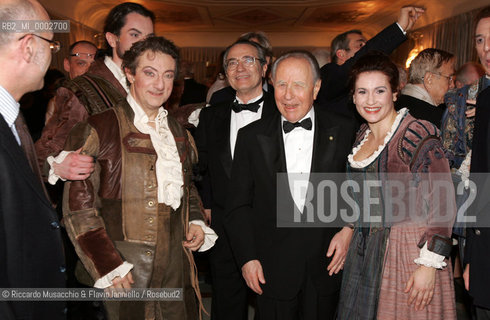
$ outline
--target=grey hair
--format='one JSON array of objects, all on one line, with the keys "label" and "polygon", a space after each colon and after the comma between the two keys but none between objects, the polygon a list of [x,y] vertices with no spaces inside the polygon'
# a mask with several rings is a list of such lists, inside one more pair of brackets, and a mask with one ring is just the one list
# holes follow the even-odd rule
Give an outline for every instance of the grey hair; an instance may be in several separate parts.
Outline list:
[{"label": "grey hair", "polygon": [[[0,4],[0,21],[25,20],[32,20],[38,18],[38,14],[33,4],[26,0],[17,0],[15,1],[7,1],[7,3]],[[8,32],[0,31],[0,47],[7,45],[11,41],[19,34],[15,32]]]},{"label": "grey hair", "polygon": [[273,80],[275,77],[277,68],[280,63],[285,60],[289,58],[304,59],[309,63],[312,73],[313,77],[313,83],[320,79],[320,69],[317,61],[313,55],[310,52],[301,50],[290,51],[284,54],[279,57],[274,63],[272,67],[272,71],[271,75]]},{"label": "grey hair", "polygon": [[432,48],[421,51],[411,63],[409,70],[409,83],[414,84],[419,84],[423,83],[426,72],[436,73],[441,66],[445,63],[451,61],[454,57],[454,55],[448,52],[438,49]]},{"label": "grey hair", "polygon": [[253,47],[257,50],[257,54],[260,62],[260,65],[263,66],[267,63],[266,58],[266,50],[259,44],[255,42],[246,40],[239,40],[234,43],[228,47],[226,49],[223,56],[223,65],[225,72],[226,70],[226,63],[228,56],[230,50],[235,46],[241,44],[249,45]]}]

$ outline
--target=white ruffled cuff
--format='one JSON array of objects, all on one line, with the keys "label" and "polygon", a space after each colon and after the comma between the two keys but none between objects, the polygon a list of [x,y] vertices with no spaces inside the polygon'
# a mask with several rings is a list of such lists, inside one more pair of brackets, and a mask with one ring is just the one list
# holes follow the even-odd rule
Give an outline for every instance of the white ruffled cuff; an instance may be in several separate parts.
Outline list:
[{"label": "white ruffled cuff", "polygon": [[197,127],[199,123],[199,116],[202,109],[203,108],[198,108],[191,113],[188,118],[188,123],[192,124],[193,126]]},{"label": "white ruffled cuff", "polygon": [[194,224],[200,226],[203,230],[205,234],[204,242],[200,248],[199,247],[198,252],[203,252],[208,250],[213,247],[218,237],[214,230],[210,227],[206,226],[204,222],[200,220],[193,220],[188,223],[190,224]]},{"label": "white ruffled cuff", "polygon": [[112,286],[112,280],[118,276],[122,278],[127,275],[129,271],[133,268],[133,264],[125,261],[122,264],[112,271],[97,280],[94,285],[95,288],[103,289]]},{"label": "white ruffled cuff", "polygon": [[471,157],[472,151],[470,150],[466,156],[460,167],[457,171],[461,176],[461,179],[464,183],[465,190],[469,188],[469,177],[470,173]]},{"label": "white ruffled cuff", "polygon": [[65,160],[66,156],[70,154],[70,152],[66,151],[61,151],[59,155],[55,157],[51,156],[47,157],[47,161],[50,166],[48,181],[51,185],[55,185],[59,178],[63,181],[67,181],[64,179],[54,173],[53,163],[55,162],[59,164],[63,162]]},{"label": "white ruffled cuff", "polygon": [[446,262],[444,262],[445,258],[443,255],[440,255],[430,251],[427,248],[427,241],[422,248],[420,250],[420,254],[419,258],[415,259],[414,262],[418,265],[423,265],[427,267],[432,267],[437,269],[441,269],[447,266]]}]

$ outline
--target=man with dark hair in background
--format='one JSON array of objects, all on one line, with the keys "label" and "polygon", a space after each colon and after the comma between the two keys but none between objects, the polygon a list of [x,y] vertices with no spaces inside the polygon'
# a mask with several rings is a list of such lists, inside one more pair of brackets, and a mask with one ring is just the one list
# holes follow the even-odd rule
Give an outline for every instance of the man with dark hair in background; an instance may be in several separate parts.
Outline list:
[{"label": "man with dark hair in background", "polygon": [[[64,70],[69,73],[69,78],[73,79],[78,76],[82,75],[87,72],[90,66],[93,62],[97,51],[97,47],[93,43],[88,41],[83,40],[73,43],[69,48],[69,52],[68,56],[64,58]],[[45,118],[45,124],[47,124],[49,120],[53,115],[55,111],[55,97],[48,102]]]},{"label": "man with dark hair in background", "polygon": [[135,42],[143,39],[153,33],[154,14],[140,4],[126,2],[114,7],[109,13],[105,21],[104,27],[107,49],[106,56],[93,62],[86,74],[76,78],[57,90],[55,113],[44,129],[41,137],[36,143],[36,149],[39,163],[45,174],[49,171],[48,181],[53,185],[60,178],[71,180],[82,180],[87,178],[93,170],[94,166],[91,158],[76,152],[62,152],[68,133],[76,123],[86,120],[88,116],[108,109],[118,102],[126,97],[128,89],[124,73],[121,68],[122,56],[131,46]]},{"label": "man with dark hair in background", "polygon": [[87,72],[90,66],[94,61],[95,56],[97,52],[97,47],[91,42],[82,40],[74,43],[69,47],[69,55],[64,60],[64,70],[69,73],[70,79],[73,79],[78,76],[82,75]]},{"label": "man with dark hair in background", "polygon": [[357,117],[357,113],[353,104],[349,102],[349,97],[348,80],[351,67],[359,58],[371,50],[377,50],[389,54],[407,39],[406,32],[411,30],[420,15],[424,13],[424,9],[417,7],[410,6],[401,8],[397,22],[387,27],[371,39],[367,41],[359,30],[351,30],[336,37],[332,43],[331,53],[332,57],[332,62],[327,64],[321,68],[321,74],[322,82],[320,91],[316,100],[317,105],[353,118]]}]

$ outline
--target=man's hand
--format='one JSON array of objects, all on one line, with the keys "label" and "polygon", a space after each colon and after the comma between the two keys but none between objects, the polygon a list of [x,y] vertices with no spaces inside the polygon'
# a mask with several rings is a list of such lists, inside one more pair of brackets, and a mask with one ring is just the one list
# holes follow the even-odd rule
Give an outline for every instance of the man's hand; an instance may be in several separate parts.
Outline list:
[{"label": "man's hand", "polygon": [[463,273],[463,278],[466,290],[469,291],[469,276],[470,264],[467,264]]},{"label": "man's hand", "polygon": [[345,227],[335,235],[330,242],[328,250],[326,256],[330,258],[335,251],[335,254],[330,264],[328,265],[327,270],[329,271],[329,275],[337,274],[343,268],[345,260],[353,233],[353,228]]},{"label": "man's hand", "polygon": [[257,260],[252,260],[245,263],[242,267],[242,275],[244,278],[248,287],[252,289],[256,293],[260,295],[264,292],[262,290],[259,283],[266,284],[261,263]]},{"label": "man's hand", "polygon": [[89,177],[94,170],[95,166],[93,158],[90,156],[80,154],[81,149],[79,149],[66,156],[63,162],[59,163],[53,162],[53,167],[54,173],[64,179],[69,180],[84,180]]},{"label": "man's hand", "polygon": [[414,25],[418,18],[425,12],[425,8],[410,6],[405,7],[401,8],[399,16],[397,21],[401,28],[406,32],[410,30]]},{"label": "man's hand", "polygon": [[131,289],[131,284],[133,284],[134,283],[131,272],[128,272],[123,278],[119,277],[115,277],[112,281],[112,284],[114,284],[108,288],[110,289],[123,289],[121,288],[127,289]]},{"label": "man's hand", "polygon": [[202,245],[204,243],[204,239],[205,235],[203,229],[198,225],[192,223],[189,225],[189,229],[186,236],[187,241],[183,241],[183,246],[190,249],[191,251],[195,251],[199,249]]},{"label": "man's hand", "polygon": [[422,265],[412,274],[407,284],[404,292],[409,294],[408,305],[415,304],[415,310],[418,311],[424,309],[431,301],[434,293],[435,283],[435,274],[437,270],[431,267],[427,267]]},{"label": "man's hand", "polygon": [[211,221],[212,217],[211,216],[211,209],[204,209],[204,219],[207,226],[210,226],[211,225]]}]

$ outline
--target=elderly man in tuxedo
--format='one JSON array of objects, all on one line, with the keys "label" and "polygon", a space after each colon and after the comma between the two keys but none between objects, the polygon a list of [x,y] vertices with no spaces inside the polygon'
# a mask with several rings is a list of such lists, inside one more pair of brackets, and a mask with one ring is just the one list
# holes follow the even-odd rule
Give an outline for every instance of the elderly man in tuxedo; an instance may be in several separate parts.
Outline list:
[{"label": "elderly man in tuxedo", "polygon": [[229,182],[237,135],[239,129],[261,118],[277,112],[272,96],[263,90],[262,81],[267,69],[266,60],[266,54],[264,48],[254,42],[244,41],[238,41],[226,49],[224,56],[223,63],[230,85],[236,92],[234,101],[217,104],[203,110],[200,115],[200,120],[196,133],[196,142],[199,153],[199,163],[203,178],[201,192],[202,200],[212,227],[219,236],[215,246],[211,251],[209,258],[213,284],[212,315],[213,320],[224,319],[243,320],[247,318],[247,287],[235,262],[223,226],[227,193],[230,186]]},{"label": "elderly man in tuxedo", "polygon": [[[65,288],[64,260],[59,222],[43,187],[32,141],[24,121],[19,112],[19,100],[25,93],[38,90],[43,87],[43,77],[50,65],[52,52],[58,51],[59,43],[53,40],[53,32],[35,30],[29,33],[18,33],[0,32],[0,63],[2,67],[0,74],[0,235],[0,288]],[[60,301],[39,302],[27,301],[0,301],[0,319],[65,319],[64,303]],[[0,20],[18,20],[49,21],[49,16],[43,7],[35,0],[5,0],[0,3]]]},{"label": "elderly man in tuxedo", "polygon": [[240,131],[237,141],[229,188],[225,226],[234,255],[248,286],[257,293],[257,319],[334,319],[337,305],[341,277],[339,273],[352,235],[351,228],[278,228],[277,204],[287,204],[291,209],[295,206],[305,214],[305,196],[292,196],[276,199],[279,186],[276,182],[278,173],[306,173],[311,177],[311,173],[324,172],[344,172],[346,159],[351,147],[355,129],[352,122],[346,117],[314,107],[313,102],[317,95],[321,84],[319,68],[315,59],[310,53],[298,51],[285,54],[276,61],[272,70],[272,77],[275,90],[275,101],[279,112],[250,125]]}]

